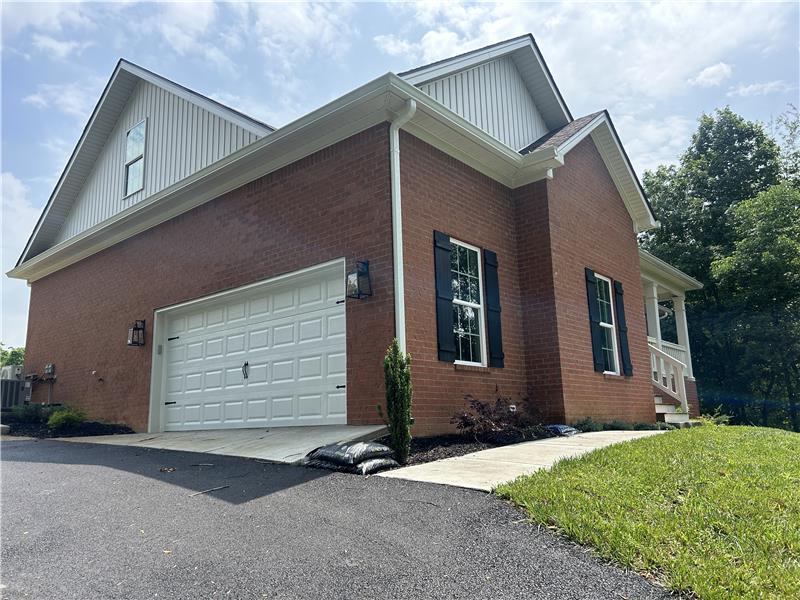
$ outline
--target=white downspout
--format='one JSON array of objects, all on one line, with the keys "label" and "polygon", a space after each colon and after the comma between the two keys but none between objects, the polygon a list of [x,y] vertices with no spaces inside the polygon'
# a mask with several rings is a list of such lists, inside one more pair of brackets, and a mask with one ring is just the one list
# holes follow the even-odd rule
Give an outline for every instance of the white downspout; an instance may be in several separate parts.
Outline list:
[{"label": "white downspout", "polygon": [[391,123],[389,131],[390,155],[390,171],[392,214],[392,230],[393,252],[395,326],[397,339],[401,351],[406,352],[406,334],[404,274],[403,241],[401,195],[399,131],[414,115],[416,111],[416,102],[412,99],[407,99],[404,108]]}]

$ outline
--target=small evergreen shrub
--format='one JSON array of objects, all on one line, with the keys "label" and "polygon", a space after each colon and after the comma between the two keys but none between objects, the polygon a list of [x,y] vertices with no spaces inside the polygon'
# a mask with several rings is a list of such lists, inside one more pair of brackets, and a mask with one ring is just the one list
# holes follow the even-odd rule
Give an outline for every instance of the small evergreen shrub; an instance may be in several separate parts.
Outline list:
[{"label": "small evergreen shrub", "polygon": [[66,431],[71,429],[86,422],[87,418],[84,412],[78,410],[62,407],[51,414],[47,420],[47,424],[50,429],[62,431]]},{"label": "small evergreen shrub", "polygon": [[389,431],[390,444],[395,453],[395,457],[399,464],[403,464],[407,462],[410,451],[411,441],[411,433],[410,429],[413,422],[411,415],[412,394],[411,371],[411,359],[410,355],[401,351],[398,343],[395,338],[387,351],[384,361],[384,368],[386,395],[386,418],[380,406],[378,406],[379,413],[386,423]]},{"label": "small evergreen shrub", "polygon": [[60,405],[49,405],[32,403],[13,407],[9,413],[3,416],[2,420],[6,423],[41,424],[45,424],[53,412],[65,408]]}]

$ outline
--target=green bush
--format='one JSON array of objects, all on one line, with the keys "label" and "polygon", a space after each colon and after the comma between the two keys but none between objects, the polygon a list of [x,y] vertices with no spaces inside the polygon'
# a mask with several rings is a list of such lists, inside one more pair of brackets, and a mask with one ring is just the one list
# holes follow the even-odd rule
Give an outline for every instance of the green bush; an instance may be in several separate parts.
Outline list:
[{"label": "green bush", "polygon": [[50,429],[63,431],[71,429],[86,422],[87,418],[84,412],[77,410],[64,407],[53,412],[48,419],[47,424]]},{"label": "green bush", "polygon": [[589,416],[574,423],[573,427],[583,432],[595,432],[602,431],[604,428],[603,424],[595,421]]},{"label": "green bush", "polygon": [[2,420],[6,423],[45,424],[54,411],[66,408],[60,405],[54,406],[55,405],[34,404],[33,403],[13,407],[11,411],[6,415],[4,415]]},{"label": "green bush", "polygon": [[[395,338],[387,351],[384,361],[384,367],[387,417],[384,419],[389,430],[390,444],[394,450],[397,461],[401,464],[406,464],[410,452],[411,438],[410,428],[413,422],[411,415],[412,392],[411,375],[411,357],[400,350],[398,342]],[[383,413],[379,405],[378,410],[383,418]]]}]

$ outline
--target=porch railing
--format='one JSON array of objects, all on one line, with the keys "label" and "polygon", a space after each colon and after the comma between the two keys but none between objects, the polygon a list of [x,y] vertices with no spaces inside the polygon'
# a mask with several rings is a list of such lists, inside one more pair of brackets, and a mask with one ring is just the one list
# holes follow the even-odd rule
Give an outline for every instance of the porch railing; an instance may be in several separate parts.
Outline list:
[{"label": "porch railing", "polygon": [[664,351],[660,350],[652,344],[649,345],[651,360],[651,374],[653,385],[660,390],[679,400],[684,413],[688,414],[689,410],[685,382],[686,364]]},{"label": "porch railing", "polygon": [[[661,345],[662,350],[685,365],[688,365],[686,349],[682,346],[674,343],[662,340]],[[652,345],[658,347],[657,341],[655,338],[648,336],[648,342]]]}]

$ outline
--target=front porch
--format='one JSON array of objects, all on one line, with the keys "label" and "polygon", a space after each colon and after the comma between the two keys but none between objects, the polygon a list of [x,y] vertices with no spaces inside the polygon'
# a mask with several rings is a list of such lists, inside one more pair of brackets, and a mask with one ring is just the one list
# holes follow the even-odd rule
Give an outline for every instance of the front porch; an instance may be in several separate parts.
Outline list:
[{"label": "front porch", "polygon": [[651,367],[650,371],[653,387],[657,418],[666,422],[680,425],[689,422],[690,417],[699,415],[685,306],[685,293],[703,288],[701,283],[671,265],[640,249],[640,262]]}]

